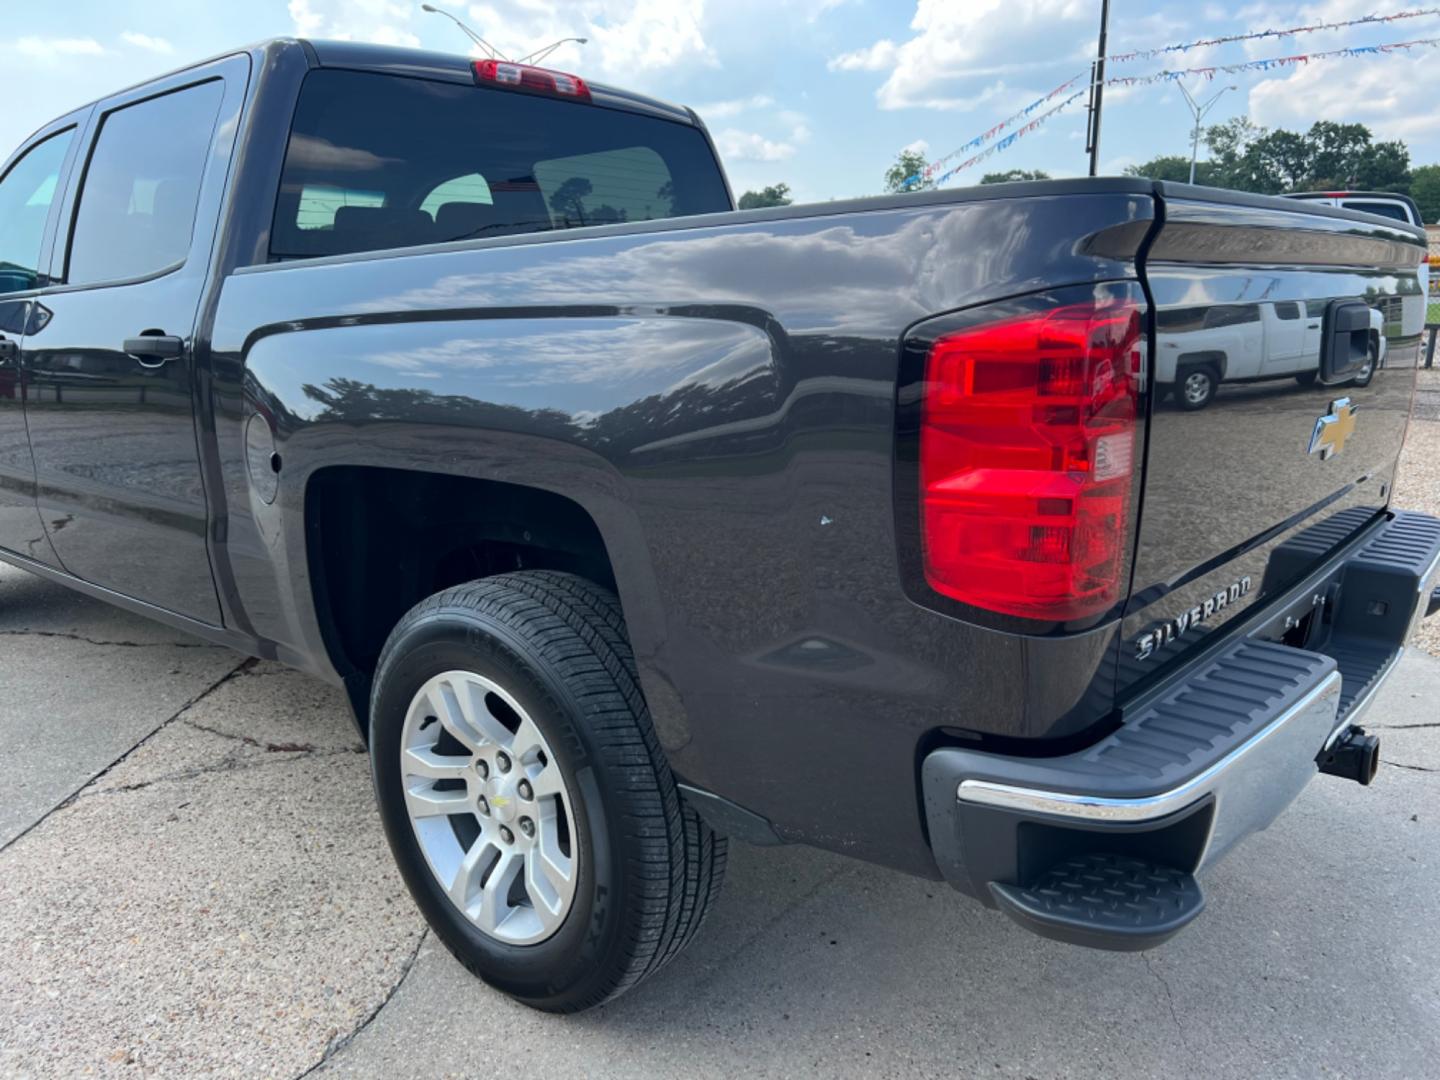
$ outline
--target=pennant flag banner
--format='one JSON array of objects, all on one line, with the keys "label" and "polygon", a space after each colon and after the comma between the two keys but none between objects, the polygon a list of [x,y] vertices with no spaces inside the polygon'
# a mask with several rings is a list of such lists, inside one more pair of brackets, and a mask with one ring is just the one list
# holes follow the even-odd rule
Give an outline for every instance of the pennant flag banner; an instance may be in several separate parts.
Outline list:
[{"label": "pennant flag banner", "polygon": [[1027,116],[1066,90],[1083,77],[1083,72],[1072,77],[1049,92],[955,150],[928,164],[920,171],[904,179],[901,183],[902,190],[917,181],[930,178],[950,161],[961,154],[990,140],[1010,125]]},{"label": "pennant flag banner", "polygon": [[[1217,73],[1234,74],[1250,71],[1268,71],[1333,59],[1393,54],[1425,48],[1440,48],[1440,38],[1428,38],[1373,46],[1358,46],[1215,66],[1168,70],[1140,76],[1117,76],[1105,78],[1105,86],[1134,86],[1176,81],[1187,76],[1198,76],[1211,81]],[[1088,85],[985,149],[951,168],[936,179],[937,185],[945,183],[959,173],[1012,146],[1019,138],[1035,129],[1087,93]],[[1072,78],[1060,88],[975,139],[906,180],[905,184],[933,174],[935,167],[944,164],[966,150],[983,143],[1007,125],[1049,100],[1076,81]]]},{"label": "pennant flag banner", "polygon": [[1077,91],[1060,103],[1017,129],[984,150],[952,168],[936,180],[937,185],[942,184],[960,172],[1011,146],[1020,138],[1044,124],[1047,120],[1086,94],[1086,89]]},{"label": "pennant flag banner", "polygon": [[1202,39],[1163,47],[1139,50],[1107,56],[1107,63],[1122,63],[1189,51],[1198,48],[1227,44],[1236,42],[1293,36],[1305,33],[1371,25],[1383,25],[1406,19],[1440,15],[1440,7],[1408,10],[1385,15],[1372,14],[1352,19],[1291,27],[1277,30],[1273,29]]},{"label": "pennant flag banner", "polygon": [[1198,75],[1210,81],[1217,73],[1234,74],[1250,71],[1264,71],[1301,65],[1314,61],[1387,54],[1423,48],[1440,48],[1440,38],[1428,38],[1373,46],[1358,46],[1282,57],[1262,59],[1232,64],[1163,71],[1143,76],[1118,76],[1105,79],[1106,85],[1136,86],[1177,80],[1190,75]]}]

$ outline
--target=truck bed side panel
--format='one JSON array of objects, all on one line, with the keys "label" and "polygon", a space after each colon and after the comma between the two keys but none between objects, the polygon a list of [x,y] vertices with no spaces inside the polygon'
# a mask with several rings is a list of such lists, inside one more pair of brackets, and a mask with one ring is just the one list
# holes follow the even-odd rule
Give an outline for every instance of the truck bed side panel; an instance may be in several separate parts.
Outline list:
[{"label": "truck bed side panel", "polygon": [[[496,479],[539,487],[569,497],[592,515],[609,549],[651,709],[674,766],[686,778],[770,818],[785,835],[920,873],[935,873],[913,799],[864,798],[863,791],[913,792],[920,740],[940,725],[1025,737],[1091,721],[1110,706],[1115,627],[1044,646],[1045,667],[1031,661],[1032,641],[964,624],[911,604],[897,582],[891,475],[898,345],[907,326],[942,312],[1056,285],[1136,277],[1134,258],[1151,220],[1152,199],[1137,193],[1045,193],[1040,197],[933,200],[836,214],[696,219],[682,227],[461,245],[249,269],[225,280],[213,332],[217,448],[224,488],[215,508],[232,616],[333,678],[308,587],[303,519],[306,481],[326,465],[373,465]],[[284,466],[273,505],[256,497],[247,472],[243,427],[259,411],[272,418]]]}]

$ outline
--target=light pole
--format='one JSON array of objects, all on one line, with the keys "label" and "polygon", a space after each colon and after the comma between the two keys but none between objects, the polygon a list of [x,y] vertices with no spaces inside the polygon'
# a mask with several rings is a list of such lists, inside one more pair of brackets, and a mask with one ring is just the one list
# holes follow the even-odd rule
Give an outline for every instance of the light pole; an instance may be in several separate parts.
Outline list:
[{"label": "light pole", "polygon": [[441,15],[453,22],[478,46],[485,51],[489,58],[503,60],[506,59],[500,52],[468,27],[465,23],[452,14],[425,2],[421,7],[422,11]]},{"label": "light pole", "polygon": [[1196,161],[1198,152],[1198,144],[1201,133],[1201,120],[1225,92],[1238,89],[1236,85],[1228,85],[1220,89],[1215,95],[1202,105],[1198,104],[1195,99],[1183,84],[1177,82],[1194,117],[1194,126],[1192,132],[1192,155],[1189,173],[1189,184],[1195,184]]},{"label": "light pole", "polygon": [[583,37],[565,37],[520,59],[517,63],[526,64],[537,64],[552,52],[564,44],[574,42],[582,45],[587,44],[588,39]]}]

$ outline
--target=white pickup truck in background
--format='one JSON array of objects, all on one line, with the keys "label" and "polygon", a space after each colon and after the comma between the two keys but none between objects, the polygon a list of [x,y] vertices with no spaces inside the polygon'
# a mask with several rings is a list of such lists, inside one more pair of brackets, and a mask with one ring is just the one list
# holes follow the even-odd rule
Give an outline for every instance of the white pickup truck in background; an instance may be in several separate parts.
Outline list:
[{"label": "white pickup truck in background", "polygon": [[[1156,377],[1161,389],[1171,390],[1179,407],[1188,411],[1204,408],[1213,400],[1220,383],[1293,377],[1305,385],[1315,382],[1326,308],[1326,301],[1279,300],[1176,308],[1157,312],[1156,338],[1157,348]],[[1385,357],[1385,314],[1378,308],[1370,308],[1371,360],[1356,376],[1351,385],[1366,386]]]}]

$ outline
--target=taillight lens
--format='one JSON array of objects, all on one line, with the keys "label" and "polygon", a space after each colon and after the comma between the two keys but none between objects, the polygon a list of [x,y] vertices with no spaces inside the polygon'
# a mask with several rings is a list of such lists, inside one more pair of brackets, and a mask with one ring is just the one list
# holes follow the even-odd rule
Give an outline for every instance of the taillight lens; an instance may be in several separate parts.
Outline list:
[{"label": "taillight lens", "polygon": [[591,101],[591,94],[585,82],[578,76],[542,68],[496,60],[480,60],[474,62],[473,67],[477,83],[499,88],[520,90],[586,102]]},{"label": "taillight lens", "polygon": [[994,612],[1035,619],[1070,621],[1105,612],[1120,599],[1126,570],[1133,483],[1138,460],[1136,439],[1143,338],[1138,294],[1097,291],[1093,299],[1035,310],[943,335],[934,342],[927,359],[921,409],[920,469],[923,566],[930,587],[949,597]]}]

